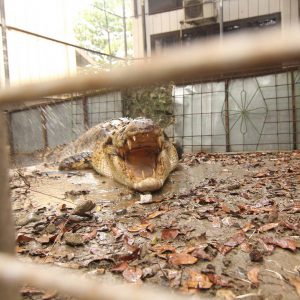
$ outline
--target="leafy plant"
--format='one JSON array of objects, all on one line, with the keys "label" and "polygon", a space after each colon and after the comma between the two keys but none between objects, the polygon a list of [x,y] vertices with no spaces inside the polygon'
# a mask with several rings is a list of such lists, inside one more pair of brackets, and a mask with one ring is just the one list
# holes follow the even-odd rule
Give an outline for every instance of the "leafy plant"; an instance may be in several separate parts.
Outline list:
[{"label": "leafy plant", "polygon": [[169,83],[168,85],[148,87],[146,88],[142,87],[138,88],[130,89],[123,93],[124,107],[124,114],[128,116],[133,118],[140,117],[145,117],[150,118],[157,122],[161,126],[165,128],[174,123],[173,110],[172,97],[173,83]]}]

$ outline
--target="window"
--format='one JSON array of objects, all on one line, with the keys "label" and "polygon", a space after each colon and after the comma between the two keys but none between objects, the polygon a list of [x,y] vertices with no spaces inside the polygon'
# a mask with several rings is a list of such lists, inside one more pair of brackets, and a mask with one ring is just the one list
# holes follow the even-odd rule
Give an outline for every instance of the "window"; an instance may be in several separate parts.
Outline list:
[{"label": "window", "polygon": [[153,14],[158,13],[169,11],[182,8],[182,0],[149,0],[149,14]]},{"label": "window", "polygon": [[152,51],[156,53],[160,53],[163,52],[164,49],[169,48],[178,44],[180,40],[180,32],[178,31],[174,31],[176,32],[170,32],[162,34],[154,35],[151,36],[151,47]]},{"label": "window", "polygon": [[[177,45],[181,42],[185,45],[198,40],[204,40],[209,37],[216,36],[220,34],[220,30],[219,23],[215,23],[200,26],[196,26],[191,28],[182,30],[180,39],[180,31],[175,31],[151,36],[151,46],[152,52],[158,53],[163,52],[164,49]],[[281,13],[275,14],[262,16],[250,18],[227,22],[224,23],[224,33],[229,34],[237,32],[241,30],[245,30],[249,31],[254,30],[263,30],[270,27],[277,26],[281,25]]]},{"label": "window", "polygon": [[273,27],[281,24],[281,15],[282,14],[279,13],[275,14],[256,17],[246,19],[242,19],[238,21],[228,22],[224,23],[224,32],[227,33],[234,33],[241,30],[246,30],[250,31],[255,30],[261,30],[261,29]]}]

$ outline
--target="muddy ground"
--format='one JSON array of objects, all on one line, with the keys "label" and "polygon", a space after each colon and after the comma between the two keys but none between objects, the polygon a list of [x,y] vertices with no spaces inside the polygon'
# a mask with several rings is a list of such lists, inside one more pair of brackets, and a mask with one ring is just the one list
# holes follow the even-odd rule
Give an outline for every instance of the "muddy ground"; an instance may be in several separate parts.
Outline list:
[{"label": "muddy ground", "polygon": [[[55,166],[41,165],[11,170],[10,177],[13,210],[17,229],[17,252],[20,260],[55,265],[76,270],[102,281],[125,281],[134,284],[145,284],[158,285],[184,293],[214,299],[299,299],[300,287],[300,217],[299,181],[300,177],[300,152],[282,153],[208,154],[202,153],[186,155],[176,170],[171,175],[162,190],[151,195],[135,193],[125,187],[91,171],[60,172]],[[53,291],[41,291],[25,286],[22,290],[23,299],[64,299]]]}]

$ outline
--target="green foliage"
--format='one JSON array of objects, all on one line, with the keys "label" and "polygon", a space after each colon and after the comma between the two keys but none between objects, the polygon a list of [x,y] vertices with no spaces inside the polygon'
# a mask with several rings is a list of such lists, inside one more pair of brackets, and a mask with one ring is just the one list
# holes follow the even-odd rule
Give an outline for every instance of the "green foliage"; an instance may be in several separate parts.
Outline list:
[{"label": "green foliage", "polygon": [[[83,11],[74,29],[76,38],[82,46],[105,53],[120,57],[124,57],[125,54],[124,41],[123,10],[122,6],[123,0],[94,0],[90,8],[90,9]],[[127,46],[129,55],[132,55],[132,21],[130,17],[130,0],[125,0],[125,8],[127,19],[126,17]],[[88,53],[94,60],[103,66],[116,65],[122,62],[124,62],[116,59],[110,59],[109,57]]]},{"label": "green foliage", "polygon": [[157,86],[146,88],[136,88],[128,90],[123,94],[124,106],[124,111],[125,115],[134,118],[141,117],[145,117],[150,118],[157,122],[161,127],[165,128],[174,123],[173,111],[172,96],[173,84],[172,83],[162,86]]}]

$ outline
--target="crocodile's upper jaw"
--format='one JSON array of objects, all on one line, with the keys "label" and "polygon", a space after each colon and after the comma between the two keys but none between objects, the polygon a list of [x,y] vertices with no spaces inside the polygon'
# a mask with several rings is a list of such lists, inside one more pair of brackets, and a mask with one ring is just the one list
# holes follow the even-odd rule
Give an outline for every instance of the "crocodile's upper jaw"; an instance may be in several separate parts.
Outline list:
[{"label": "crocodile's upper jaw", "polygon": [[[95,151],[93,162],[93,166],[98,172],[111,177],[133,189],[143,192],[148,191],[154,191],[160,189],[163,185],[170,172],[174,169],[178,161],[176,149],[170,141],[166,140],[162,131],[158,126],[150,125],[142,127],[135,126],[129,127],[123,134],[121,139],[118,135],[111,140],[101,145],[101,149]],[[106,154],[101,159],[95,159],[97,152]],[[103,172],[104,168],[106,173]],[[105,161],[105,167],[103,164]]]}]

